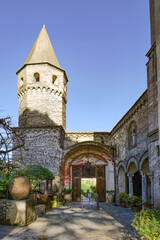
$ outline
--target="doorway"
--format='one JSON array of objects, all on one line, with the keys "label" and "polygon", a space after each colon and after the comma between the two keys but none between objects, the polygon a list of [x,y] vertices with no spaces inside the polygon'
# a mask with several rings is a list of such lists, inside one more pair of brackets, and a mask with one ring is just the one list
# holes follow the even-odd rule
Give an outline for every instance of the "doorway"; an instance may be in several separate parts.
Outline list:
[{"label": "doorway", "polygon": [[89,201],[94,198],[95,195],[97,191],[96,190],[96,178],[81,178],[81,198],[83,195],[83,199],[86,201]]},{"label": "doorway", "polygon": [[98,198],[100,202],[104,202],[106,199],[106,195],[105,176],[105,165],[96,165],[92,163],[88,162],[88,163],[82,165],[78,165],[72,166],[72,187],[74,191],[73,196],[73,201],[78,202],[82,201],[81,200],[81,179],[96,179],[96,193],[98,194]]}]

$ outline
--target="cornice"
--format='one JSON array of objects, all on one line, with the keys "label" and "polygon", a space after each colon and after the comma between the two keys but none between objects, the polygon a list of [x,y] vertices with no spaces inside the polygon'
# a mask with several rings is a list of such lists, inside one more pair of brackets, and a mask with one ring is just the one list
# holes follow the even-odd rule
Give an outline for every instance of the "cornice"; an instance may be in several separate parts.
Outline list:
[{"label": "cornice", "polygon": [[19,98],[20,98],[25,95],[28,91],[32,91],[33,90],[38,91],[40,90],[41,92],[45,91],[51,94],[53,94],[57,96],[62,97],[64,99],[65,103],[67,103],[66,94],[62,93],[62,92],[57,90],[57,89],[52,88],[43,86],[39,87],[41,86],[36,86],[38,87],[27,87],[20,90],[17,95],[18,97]]},{"label": "cornice", "polygon": [[112,128],[111,135],[112,135],[121,128],[128,122],[131,120],[134,115],[140,111],[141,111],[141,109],[146,103],[147,101],[148,103],[148,97],[147,90],[146,90],[135,103],[129,110],[116,125],[113,129]]}]

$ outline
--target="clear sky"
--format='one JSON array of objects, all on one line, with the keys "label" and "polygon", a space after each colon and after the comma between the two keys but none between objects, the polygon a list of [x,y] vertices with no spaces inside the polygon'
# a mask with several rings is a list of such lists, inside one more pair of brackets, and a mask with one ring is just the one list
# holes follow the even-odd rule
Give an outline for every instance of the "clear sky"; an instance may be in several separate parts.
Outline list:
[{"label": "clear sky", "polygon": [[53,0],[6,0],[0,2],[0,21],[1,25],[0,36],[0,117],[11,115],[14,125],[17,125],[18,117],[17,80],[16,72],[24,63],[44,23],[61,67],[66,71],[69,81],[68,85],[67,122],[67,131],[110,131],[146,89],[147,85],[146,66],[147,59],[145,55],[148,51],[150,47],[149,0]]}]

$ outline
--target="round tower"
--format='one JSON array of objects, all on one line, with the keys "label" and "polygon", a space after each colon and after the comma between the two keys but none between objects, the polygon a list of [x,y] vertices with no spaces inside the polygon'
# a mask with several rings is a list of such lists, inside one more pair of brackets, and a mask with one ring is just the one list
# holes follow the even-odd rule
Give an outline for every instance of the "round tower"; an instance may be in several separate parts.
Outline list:
[{"label": "round tower", "polygon": [[67,91],[67,84],[68,80],[66,74],[64,70],[60,68],[59,64],[47,33],[45,26],[44,25],[23,67],[17,71],[18,81],[18,90],[17,92],[19,100],[19,127],[37,127],[58,126],[62,126],[65,131],[66,125],[66,113]]}]

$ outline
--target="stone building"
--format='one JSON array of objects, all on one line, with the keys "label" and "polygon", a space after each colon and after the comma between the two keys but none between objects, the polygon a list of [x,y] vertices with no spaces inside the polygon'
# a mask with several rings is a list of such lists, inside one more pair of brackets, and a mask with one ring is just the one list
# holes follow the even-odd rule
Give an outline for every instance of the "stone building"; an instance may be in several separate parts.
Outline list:
[{"label": "stone building", "polygon": [[150,0],[151,41],[151,47],[146,56],[148,57],[147,68],[147,81],[148,85],[147,89],[112,130],[111,132],[65,132],[66,122],[67,86],[68,79],[66,74],[59,64],[45,28],[43,27],[24,65],[17,71],[18,81],[19,115],[19,126],[16,131],[23,136],[25,143],[23,148],[14,152],[13,158],[20,161],[24,164],[40,164],[52,171],[56,177],[57,184],[61,186],[72,187],[74,190],[73,201],[80,201],[81,195],[81,178],[96,178],[97,190],[100,201],[106,201],[106,190],[114,189],[114,172],[113,153],[116,167],[116,180],[117,192],[127,192],[130,196],[133,195],[141,196],[146,201],[153,204],[156,208],[160,208],[160,191],[159,130],[160,122],[158,117],[160,110],[160,0]]}]

